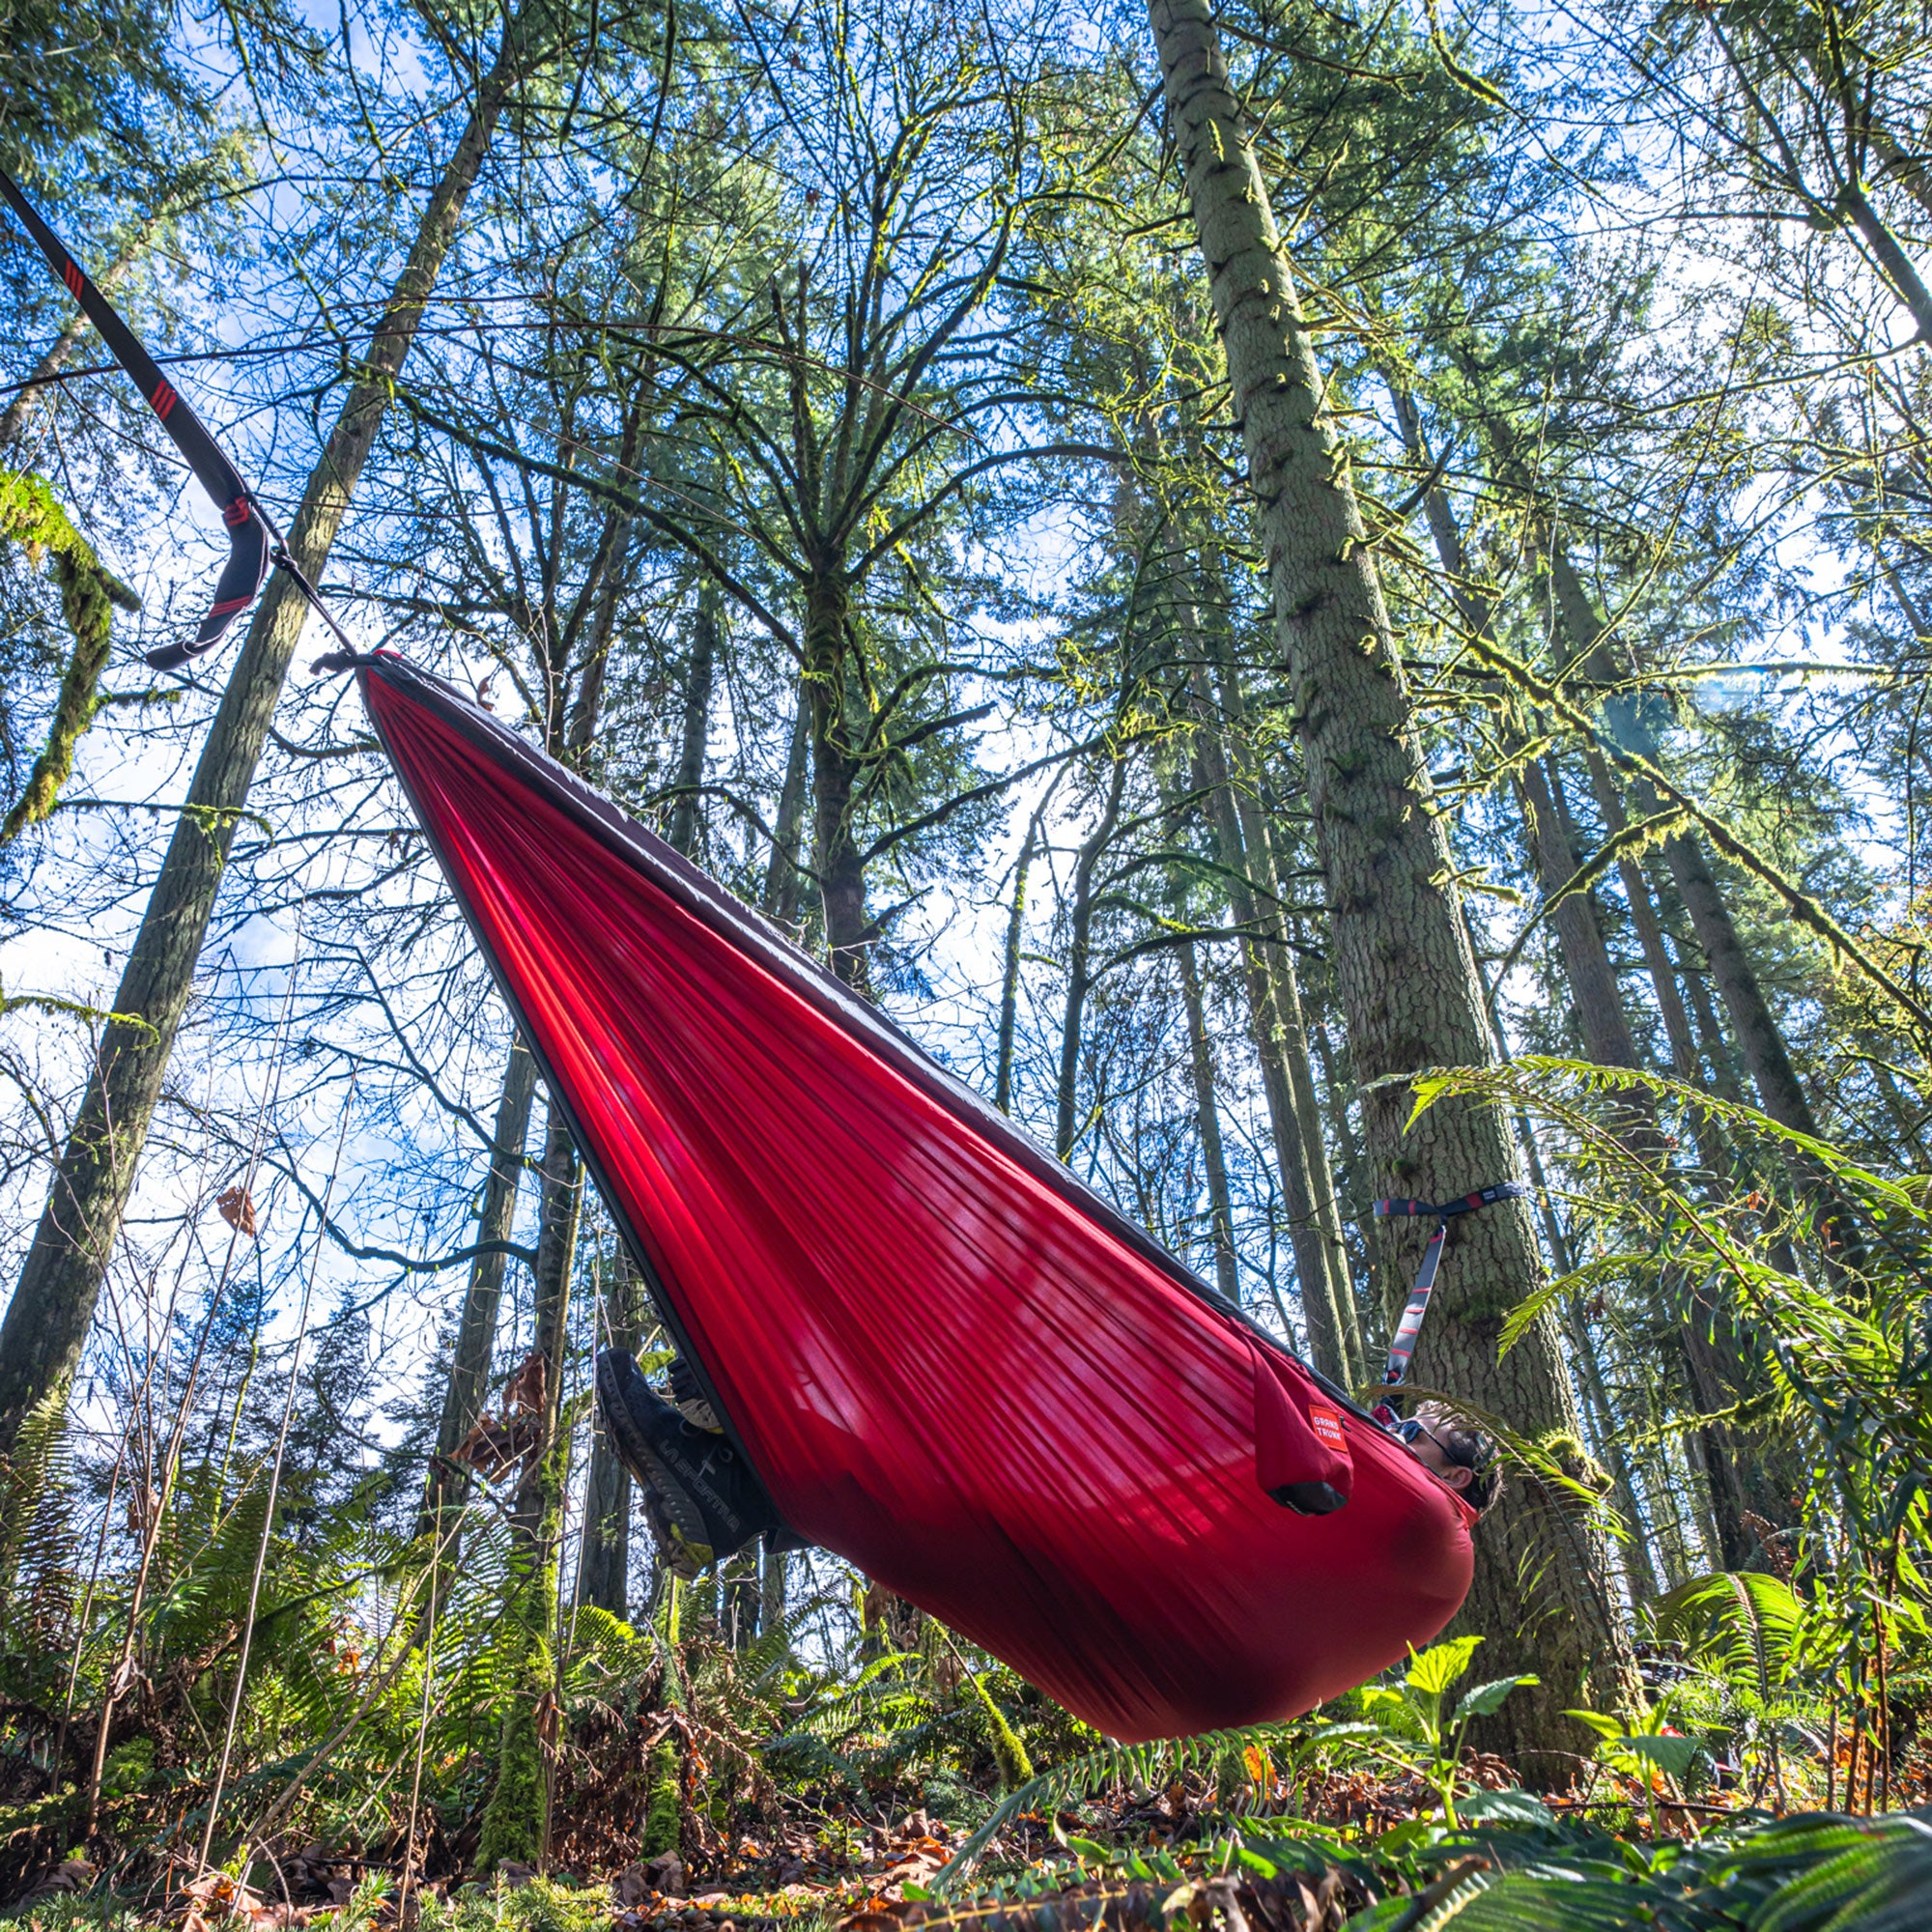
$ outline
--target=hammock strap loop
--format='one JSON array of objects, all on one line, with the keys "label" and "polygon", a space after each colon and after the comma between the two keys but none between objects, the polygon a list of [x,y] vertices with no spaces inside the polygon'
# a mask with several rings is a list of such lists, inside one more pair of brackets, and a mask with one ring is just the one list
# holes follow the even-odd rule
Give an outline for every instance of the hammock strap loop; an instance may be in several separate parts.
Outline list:
[{"label": "hammock strap loop", "polygon": [[[1485,1186],[1447,1203],[1435,1204],[1408,1198],[1384,1198],[1374,1201],[1373,1211],[1378,1218],[1414,1217],[1435,1219],[1437,1223],[1428,1241],[1418,1271],[1389,1349],[1382,1382],[1390,1390],[1399,1387],[1406,1378],[1423,1321],[1435,1284],[1451,1220],[1497,1202],[1529,1198],[1529,1190],[1523,1183],[1508,1181]],[[1399,1418],[1386,1401],[1374,1413],[1389,1427]]]}]

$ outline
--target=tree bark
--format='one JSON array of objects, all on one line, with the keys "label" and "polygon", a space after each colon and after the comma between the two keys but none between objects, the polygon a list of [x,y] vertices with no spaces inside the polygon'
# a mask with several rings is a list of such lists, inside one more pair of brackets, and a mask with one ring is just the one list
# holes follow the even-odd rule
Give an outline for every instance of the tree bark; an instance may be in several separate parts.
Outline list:
[{"label": "tree bark", "polygon": [[676,791],[667,832],[667,841],[683,856],[695,858],[699,818],[699,789],[702,785],[715,668],[721,640],[719,599],[715,586],[707,582],[700,592],[693,631],[693,645],[687,672]]},{"label": "tree bark", "polygon": [[[1287,668],[1331,916],[1332,950],[1378,1192],[1441,1199],[1510,1177],[1517,1168],[1506,1119],[1494,1104],[1437,1105],[1405,1133],[1412,1077],[1430,1066],[1490,1064],[1482,999],[1452,884],[1454,868],[1415,734],[1412,706],[1266,190],[1205,0],[1151,0],[1151,16],[1172,122],[1210,285],[1271,579],[1279,651]],[[1565,1782],[1587,1738],[1562,1711],[1588,1701],[1623,1703],[1636,1694],[1629,1639],[1605,1592],[1607,1553],[1531,1483],[1518,1480],[1483,1525],[1464,1624],[1486,1637],[1485,1671],[1537,1671],[1541,1687],[1515,1694],[1487,1727],[1485,1742],[1509,1750],[1529,1781]],[[1506,1358],[1497,1355],[1503,1319],[1537,1287],[1540,1269],[1528,1205],[1509,1202],[1470,1216],[1454,1240],[1416,1356],[1416,1379],[1501,1416],[1527,1436],[1577,1435],[1577,1418],[1551,1317],[1536,1321]],[[1390,1302],[1405,1290],[1431,1230],[1419,1220],[1394,1229],[1384,1246],[1381,1291]]]},{"label": "tree bark", "polygon": [[855,990],[869,996],[865,872],[852,813],[858,763],[853,754],[846,688],[849,590],[841,576],[828,565],[808,583],[806,618],[806,673],[811,702],[814,852],[829,959],[835,973]]},{"label": "tree bark", "polygon": [[[1214,693],[1225,733],[1221,755],[1223,788],[1234,809],[1240,854],[1227,862],[1238,876],[1252,880],[1263,898],[1251,906],[1251,916],[1266,942],[1261,952],[1269,1005],[1266,1020],[1298,1136],[1308,1200],[1334,1319],[1338,1378],[1350,1387],[1360,1387],[1370,1377],[1355,1306],[1353,1280],[1315,1081],[1296,963],[1283,910],[1283,876],[1274,835],[1258,799],[1258,758],[1250,732],[1246,699],[1232,634],[1223,626],[1203,627],[1195,623],[1197,636],[1205,630],[1214,668]],[[1218,562],[1209,557],[1209,572],[1218,577]],[[1204,696],[1197,677],[1196,701]]]},{"label": "tree bark", "polygon": [[[1647,1064],[1631,1028],[1593,895],[1575,891],[1556,900],[1549,914],[1587,1057],[1599,1065],[1642,1070]],[[1673,1271],[1662,1280],[1662,1321],[1677,1323],[1676,1350],[1697,1412],[1710,1416],[1726,1408],[1749,1385],[1748,1364],[1737,1348],[1724,1346],[1721,1318],[1706,1296]],[[1549,761],[1527,761],[1519,769],[1519,782],[1531,867],[1548,902],[1574,877],[1580,866],[1559,775]],[[1748,1503],[1743,1466],[1753,1453],[1729,1428],[1710,1421],[1699,1426],[1699,1449],[1719,1543],[1727,1554],[1756,1547],[1744,1521]],[[1425,498],[1432,536],[1463,620],[1484,638],[1493,638],[1493,608],[1473,583],[1453,508],[1440,489],[1430,489]],[[1635,1158],[1663,1174],[1672,1164],[1649,1092],[1637,1088],[1621,1097],[1615,1116],[1617,1136]],[[1410,460],[1426,458],[1418,418],[1406,392],[1391,384]],[[1615,1445],[1611,1469],[1640,1535],[1634,1484],[1613,1432],[1603,1440]],[[1596,1371],[1589,1339],[1572,1303],[1572,1349],[1587,1383]],[[1590,1390],[1604,1431],[1611,1431],[1607,1403],[1599,1386]],[[1656,1578],[1629,1570],[1634,1595]],[[1674,1024],[1665,1019],[1677,1053],[1676,1029],[1686,1025],[1680,1004]],[[1665,958],[1665,979],[1674,1003],[1677,989]],[[1508,1055],[1497,1022],[1497,1050]],[[1643,914],[1656,926],[1644,895]],[[1571,1265],[1552,1245],[1559,1266]]]},{"label": "tree bark", "polygon": [[[1310,1169],[1310,1149],[1321,1142],[1320,1116],[1305,1117],[1297,1107],[1288,1063],[1288,1033],[1276,996],[1272,952],[1286,950],[1266,943],[1266,927],[1250,883],[1252,855],[1244,840],[1241,814],[1217,733],[1210,728],[1195,735],[1197,784],[1207,795],[1229,906],[1243,934],[1241,944],[1250,1028],[1267,1106],[1310,1355],[1320,1372],[1348,1386],[1359,1385],[1359,1368],[1350,1356]],[[1212,711],[1204,674],[1196,668],[1195,700],[1204,713]],[[1340,1278],[1343,1293],[1350,1293],[1346,1269]]]},{"label": "tree bark", "polygon": [[[21,438],[30,419],[46,396],[46,386],[65,367],[73,351],[92,326],[84,312],[77,312],[43,354],[27,381],[17,389],[0,418],[0,453]],[[110,295],[144,254],[165,215],[162,212],[148,216],[110,265],[94,281],[102,295]]]},{"label": "tree bark", "polygon": [[[623,1618],[628,1612],[629,1531],[633,1480],[603,1430],[594,1420],[575,1597]],[[722,628],[716,588],[708,582],[700,588],[686,676],[679,761],[666,840],[686,858],[695,858],[700,816],[698,807]],[[628,1350],[636,1347],[641,1315],[640,1289],[625,1256],[620,1252],[606,1301],[610,1346]]]},{"label": "tree bark", "polygon": [[1029,876],[1040,828],[1043,805],[1033,812],[1015,867],[1013,895],[1009,911],[1003,956],[1002,996],[997,1039],[994,1103],[1003,1114],[1011,1113],[1014,1040]]},{"label": "tree bark", "polygon": [[[591,1457],[586,1482],[575,1598],[578,1603],[599,1606],[618,1618],[628,1618],[629,1538],[633,1484],[628,1468],[613,1452],[593,1406]],[[608,1336],[597,1336],[597,1343],[629,1351],[636,1349],[640,1327],[641,1306],[639,1283],[620,1244],[605,1297]]]},{"label": "tree bark", "polygon": [[1092,983],[1092,928],[1094,872],[1118,822],[1125,783],[1126,760],[1123,751],[1114,751],[1103,810],[1094,831],[1080,847],[1076,859],[1069,920],[1069,953],[1057,1094],[1055,1150],[1061,1161],[1070,1160],[1076,1138],[1079,1065],[1087,999]]},{"label": "tree bark", "polygon": [[[469,1477],[450,1459],[483,1414],[493,1358],[507,1257],[499,1250],[475,1256],[460,1318],[419,1525],[419,1534],[437,1531],[469,1494]],[[534,1061],[520,1039],[513,1039],[502,1084],[477,1230],[477,1244],[506,1243],[511,1236],[536,1078]],[[458,1553],[453,1540],[442,1565],[453,1573]]]},{"label": "tree bark", "polygon": [[[287,576],[270,578],[221,700],[113,1003],[118,1020],[107,1028],[0,1337],[0,1459],[10,1454],[21,1421],[41,1400],[70,1381],[78,1361],[183,1015],[238,820],[245,804],[307,611]],[[312,582],[320,578],[381,425],[391,393],[503,109],[523,69],[520,15],[507,27],[495,65],[480,78],[468,125],[424,212],[411,253],[366,351],[358,375],[307,485],[289,535],[290,548]]]},{"label": "tree bark", "polygon": [[1209,1201],[1211,1248],[1216,1283],[1221,1293],[1238,1305],[1241,1299],[1234,1238],[1232,1203],[1220,1126],[1211,1046],[1207,1029],[1203,993],[1195,946],[1191,940],[1177,948],[1188,1032],[1190,1071],[1195,1099],[1197,1125]]},{"label": "tree bark", "polygon": [[774,826],[774,840],[760,900],[761,911],[788,928],[796,926],[798,918],[800,874],[799,853],[812,726],[811,686],[801,679],[793,729]]}]

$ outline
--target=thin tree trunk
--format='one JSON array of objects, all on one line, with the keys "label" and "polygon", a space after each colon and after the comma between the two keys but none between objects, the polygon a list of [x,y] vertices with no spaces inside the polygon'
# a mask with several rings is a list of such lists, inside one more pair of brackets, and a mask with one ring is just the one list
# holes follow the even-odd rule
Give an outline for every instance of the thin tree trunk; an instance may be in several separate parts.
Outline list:
[{"label": "thin tree trunk", "polygon": [[702,785],[714,676],[721,639],[718,592],[708,581],[700,591],[694,626],[692,651],[687,672],[676,792],[667,833],[667,841],[684,856],[695,858],[699,816],[699,789]]},{"label": "thin tree trunk", "polygon": [[810,684],[801,679],[793,729],[774,826],[774,840],[760,900],[761,911],[788,928],[797,925],[800,883],[799,853],[811,740],[812,707]]},{"label": "thin tree trunk", "polygon": [[[1435,1106],[1406,1132],[1412,1077],[1431,1066],[1488,1064],[1492,1058],[1480,989],[1450,878],[1455,870],[1415,734],[1413,709],[1284,249],[1206,0],[1151,0],[1151,14],[1170,113],[1227,357],[1233,409],[1241,425],[1331,914],[1334,958],[1376,1178],[1387,1194],[1443,1199],[1511,1177],[1517,1164],[1505,1115],[1493,1104]],[[1585,1738],[1566,1708],[1632,1700],[1638,1693],[1629,1640],[1605,1590],[1608,1554],[1530,1482],[1518,1480],[1483,1525],[1464,1624],[1486,1636],[1485,1669],[1538,1672],[1541,1685],[1513,1697],[1485,1728],[1485,1744],[1508,1750],[1529,1781],[1565,1781]],[[1416,1378],[1507,1418],[1523,1435],[1577,1434],[1576,1408],[1551,1317],[1536,1320],[1506,1357],[1497,1352],[1503,1320],[1536,1289],[1541,1273],[1528,1205],[1509,1202],[1473,1215],[1455,1238],[1417,1353]],[[1383,1298],[1404,1293],[1431,1230],[1419,1222],[1392,1229],[1383,1257]]]},{"label": "thin tree trunk", "polygon": [[814,856],[830,963],[840,979],[857,991],[868,995],[867,950],[870,938],[866,912],[866,879],[852,814],[858,764],[852,753],[845,686],[849,595],[841,577],[828,568],[808,584],[806,622],[806,675],[811,701]]},{"label": "thin tree trunk", "polygon": [[[1276,962],[1264,936],[1264,924],[1250,883],[1251,855],[1243,840],[1240,811],[1216,732],[1207,728],[1195,734],[1197,783],[1207,796],[1229,905],[1243,935],[1241,946],[1250,1027],[1268,1112],[1310,1355],[1321,1373],[1349,1386],[1358,1385],[1358,1373],[1346,1344],[1343,1318],[1310,1173],[1310,1142],[1320,1142],[1320,1117],[1306,1118],[1296,1106],[1288,1065],[1287,1037],[1272,974]],[[1198,666],[1194,676],[1196,704],[1206,714],[1213,708]],[[1339,1286],[1349,1293],[1346,1270]]]},{"label": "thin tree trunk", "polygon": [[1002,1113],[1011,1114],[1013,1056],[1025,917],[1030,871],[1041,825],[1044,803],[1032,814],[1015,868],[1013,895],[1009,911],[1003,956],[1002,992],[995,1075],[995,1104]]},{"label": "thin tree trunk", "polygon": [[[619,1619],[628,1617],[629,1534],[632,1506],[632,1479],[628,1468],[614,1453],[593,1406],[591,1458],[586,1481],[575,1601],[603,1608]],[[596,1337],[596,1344],[634,1351],[639,1335],[641,1309],[639,1283],[620,1243],[604,1298],[609,1334]]]},{"label": "thin tree trunk", "polygon": [[[1556,899],[1549,913],[1587,1056],[1598,1065],[1642,1070],[1647,1064],[1630,1025],[1593,895],[1579,891],[1555,898],[1580,867],[1559,776],[1548,761],[1523,762],[1518,776],[1532,869],[1547,899]],[[1675,1339],[1696,1410],[1705,1415],[1719,1413],[1747,1386],[1747,1370],[1737,1350],[1724,1351],[1718,1340],[1719,1316],[1706,1297],[1673,1272],[1663,1279],[1665,1321],[1688,1300],[1689,1312]],[[1725,1426],[1708,1422],[1699,1426],[1699,1445],[1719,1541],[1728,1554],[1751,1545],[1744,1520],[1747,1499],[1739,1465],[1752,1452]],[[1432,534],[1463,619],[1483,638],[1493,638],[1493,608],[1473,583],[1452,506],[1438,488],[1425,496]],[[1662,1174],[1671,1165],[1650,1093],[1637,1088],[1620,1097],[1616,1114],[1618,1137],[1635,1157]],[[1426,457],[1418,420],[1406,393],[1392,385],[1408,453],[1418,463]],[[1573,1354],[1588,1343],[1572,1308]],[[1625,1468],[1619,1479],[1636,1523],[1634,1487]],[[1585,1378],[1594,1370],[1594,1355],[1576,1355]],[[1499,1052],[1508,1054],[1492,1011]],[[1633,1574],[1634,1591],[1643,1581]]]},{"label": "thin tree trunk", "polygon": [[[575,1598],[623,1618],[628,1610],[629,1529],[633,1480],[603,1429],[593,1424]],[[695,858],[700,816],[698,808],[721,634],[717,590],[707,582],[700,590],[686,678],[676,786],[666,840],[686,858]],[[626,1256],[620,1254],[606,1300],[609,1319],[609,1346],[628,1350],[636,1347],[641,1315],[639,1288]]]},{"label": "thin tree trunk", "polygon": [[[1670,877],[1710,966],[1763,1112],[1791,1131],[1820,1139],[1820,1127],[1700,839],[1683,831],[1664,839],[1663,851]],[[1618,669],[1605,637],[1603,621],[1566,549],[1552,534],[1546,539],[1547,562],[1559,617],[1580,656],[1586,655],[1594,674],[1608,685]],[[1861,1246],[1855,1219],[1822,1171],[1794,1150],[1785,1156],[1800,1190],[1818,1218],[1829,1269]],[[1628,696],[1612,696],[1604,709],[1617,740],[1652,763],[1660,762],[1660,749],[1642,702]],[[1594,754],[1590,763],[1607,821],[1622,824],[1622,802],[1606,760]],[[1661,803],[1648,784],[1639,781],[1631,787],[1632,804],[1646,817],[1657,813]]]},{"label": "thin tree trunk", "polygon": [[544,1534],[543,1524],[561,1507],[564,1445],[557,1437],[564,1372],[567,1366],[571,1281],[582,1208],[583,1173],[562,1108],[553,1099],[549,1105],[545,1146],[539,1176],[541,1209],[534,1280],[532,1354],[544,1363],[539,1448],[528,1457],[513,1504],[512,1522],[532,1539]]},{"label": "thin tree trunk", "polygon": [[[21,438],[31,418],[45,399],[48,384],[59,376],[91,325],[84,312],[76,312],[42,356],[27,381],[17,389],[0,418],[0,451],[4,451]],[[117,256],[95,280],[102,295],[110,295],[144,254],[165,215],[165,211],[148,216]]]},{"label": "thin tree trunk", "polygon": [[1105,803],[1098,824],[1077,854],[1069,917],[1069,954],[1057,1094],[1055,1151],[1062,1161],[1070,1160],[1076,1137],[1079,1065],[1087,997],[1092,985],[1091,961],[1094,874],[1118,823],[1126,774],[1126,756],[1118,748],[1114,753]]},{"label": "thin tree trunk", "polygon": [[[493,1358],[507,1257],[499,1249],[475,1256],[458,1325],[418,1533],[437,1532],[450,1511],[460,1508],[469,1491],[468,1473],[450,1460],[483,1414]],[[477,1245],[508,1242],[511,1236],[535,1085],[535,1064],[521,1039],[512,1039],[495,1122],[491,1159],[478,1221]],[[453,1574],[459,1555],[453,1540],[441,1561]]]},{"label": "thin tree trunk", "polygon": [[1196,1120],[1208,1187],[1210,1214],[1210,1241],[1216,1283],[1222,1293],[1238,1305],[1240,1297],[1233,1227],[1233,1213],[1216,1096],[1212,1052],[1207,1026],[1196,948],[1190,940],[1177,949],[1188,1029],[1190,1070],[1196,1104]]},{"label": "thin tree trunk", "polygon": [[515,1681],[505,1704],[494,1781],[482,1823],[477,1856],[481,1868],[492,1868],[502,1859],[541,1865],[548,1854],[554,1741],[546,1715],[555,1700],[560,1661],[553,1637],[557,1606],[557,1553],[561,1539],[570,1444],[560,1426],[563,1378],[567,1364],[571,1282],[582,1206],[582,1170],[562,1110],[552,1097],[540,1171],[540,1226],[535,1268],[532,1350],[518,1377],[528,1392],[539,1363],[542,1384],[530,1415],[536,1425],[510,1510],[512,1544],[503,1616],[515,1630],[518,1654]]},{"label": "thin tree trunk", "polygon": [[[21,1421],[41,1400],[70,1381],[79,1358],[189,993],[225,863],[303,626],[306,609],[286,576],[275,575],[264,594],[223,696],[113,1003],[118,1021],[108,1026],[0,1336],[0,1459],[9,1455]],[[423,214],[412,248],[359,366],[366,371],[352,389],[306,488],[289,535],[290,548],[312,582],[321,577],[499,118],[524,66],[521,14],[507,27],[495,65],[480,79],[469,123]]]},{"label": "thin tree trunk", "polygon": [[[1723,998],[1736,1038],[1765,1112],[1787,1127],[1817,1137],[1816,1120],[1700,841],[1690,833],[1680,833],[1663,841],[1670,875]],[[1619,672],[1605,639],[1603,621],[1564,545],[1551,538],[1546,544],[1547,562],[1559,616],[1577,651],[1589,659],[1593,674],[1607,683]],[[1605,705],[1610,725],[1618,740],[1646,759],[1657,763],[1661,752],[1642,703],[1624,696]],[[1592,758],[1592,773],[1607,821],[1624,824],[1623,803],[1605,759]],[[1658,811],[1662,803],[1642,785],[1633,788],[1633,804],[1647,817]]]},{"label": "thin tree trunk", "polygon": [[[1326,1144],[1310,1053],[1298,974],[1283,910],[1283,874],[1272,831],[1258,797],[1259,773],[1233,635],[1225,625],[1202,626],[1196,618],[1191,626],[1197,638],[1204,637],[1214,664],[1214,690],[1226,736],[1221,753],[1222,785],[1234,808],[1240,852],[1226,862],[1239,877],[1252,880],[1262,897],[1251,904],[1250,917],[1266,942],[1261,952],[1271,1013],[1269,1026],[1298,1136],[1309,1208],[1317,1234],[1336,1339],[1337,1379],[1354,1388],[1368,1380],[1366,1356],[1355,1309],[1352,1273]],[[1206,562],[1211,578],[1219,578],[1218,560],[1210,554]],[[1198,675],[1194,683],[1197,703],[1204,697]]]}]

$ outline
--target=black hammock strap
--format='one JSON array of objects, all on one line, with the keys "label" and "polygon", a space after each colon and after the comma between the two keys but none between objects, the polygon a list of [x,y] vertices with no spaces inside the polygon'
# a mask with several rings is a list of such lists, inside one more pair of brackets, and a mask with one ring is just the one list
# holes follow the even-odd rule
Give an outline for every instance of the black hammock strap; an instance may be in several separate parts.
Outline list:
[{"label": "black hammock strap", "polygon": [[230,537],[230,554],[217,582],[214,601],[193,639],[147,653],[147,661],[156,670],[173,670],[213,648],[257,596],[270,561],[289,576],[304,598],[346,647],[350,642],[237,469],[118,312],[59,241],[15,182],[0,169],[0,192],[41,250],[56,277],[78,303],[117,361],[128,372],[221,516]]},{"label": "black hammock strap", "polygon": [[1430,1236],[1412,1288],[1391,1344],[1382,1379],[1385,1386],[1396,1388],[1406,1379],[1437,1275],[1451,1219],[1497,1202],[1529,1198],[1529,1189],[1521,1183],[1511,1181],[1486,1186],[1452,1201],[1438,1204],[1405,1198],[1381,1198],[1372,1204],[1376,1217],[1435,1218],[1437,1224]]}]

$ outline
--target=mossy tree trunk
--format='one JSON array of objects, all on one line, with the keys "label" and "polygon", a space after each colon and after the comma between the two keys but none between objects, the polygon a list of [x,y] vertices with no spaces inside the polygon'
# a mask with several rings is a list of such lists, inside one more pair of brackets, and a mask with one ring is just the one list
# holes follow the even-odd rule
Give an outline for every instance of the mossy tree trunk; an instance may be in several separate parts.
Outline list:
[{"label": "mossy tree trunk", "polygon": [[852,695],[848,687],[851,659],[847,628],[851,620],[850,590],[838,564],[828,559],[817,567],[806,591],[805,669],[811,704],[811,780],[813,810],[813,855],[828,954],[833,970],[853,989],[869,996],[867,951],[872,936],[867,922],[865,863],[858,841],[853,804],[862,766],[853,742]]},{"label": "mossy tree trunk", "polygon": [[503,1620],[517,1652],[514,1687],[504,1712],[493,1782],[479,1838],[478,1864],[486,1871],[504,1860],[540,1866],[547,1858],[554,1745],[559,1716],[556,1683],[557,1556],[562,1535],[571,1441],[564,1428],[563,1381],[568,1363],[571,1287],[582,1205],[582,1172],[562,1110],[552,1100],[540,1171],[541,1214],[534,1280],[532,1350],[518,1377],[536,1426],[511,1508],[512,1542]]},{"label": "mossy tree trunk", "polygon": [[[1506,1119],[1492,1104],[1435,1107],[1405,1133],[1412,1077],[1428,1067],[1491,1061],[1481,993],[1452,883],[1454,868],[1415,733],[1412,708],[1354,497],[1265,187],[1206,0],[1151,0],[1152,31],[1243,437],[1326,889],[1333,957],[1378,1192],[1441,1199],[1510,1177],[1516,1168]],[[1589,1738],[1564,1708],[1627,1700],[1637,1689],[1628,1637],[1606,1596],[1607,1553],[1531,1483],[1519,1480],[1482,1527],[1464,1626],[1485,1635],[1484,1672],[1536,1671],[1541,1687],[1508,1700],[1484,1741],[1511,1753],[1528,1781],[1566,1782]],[[1505,1418],[1525,1436],[1575,1438],[1578,1423],[1552,1320],[1535,1321],[1507,1357],[1497,1353],[1503,1319],[1539,1285],[1540,1267],[1527,1204],[1507,1203],[1469,1217],[1455,1237],[1415,1362],[1416,1380]],[[1405,1290],[1430,1230],[1421,1221],[1392,1229],[1382,1246],[1382,1292],[1391,1301]]]},{"label": "mossy tree trunk", "polygon": [[[534,1061],[520,1039],[513,1038],[506,1064],[493,1133],[492,1152],[478,1217],[477,1246],[457,1328],[433,1458],[427,1479],[419,1533],[450,1531],[449,1513],[460,1510],[469,1489],[467,1473],[450,1459],[483,1415],[494,1354],[509,1242],[512,1233],[536,1080]],[[452,1574],[459,1552],[453,1539],[440,1560]]]}]

